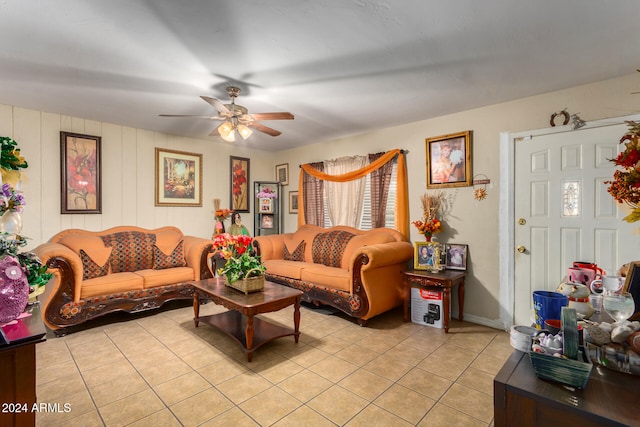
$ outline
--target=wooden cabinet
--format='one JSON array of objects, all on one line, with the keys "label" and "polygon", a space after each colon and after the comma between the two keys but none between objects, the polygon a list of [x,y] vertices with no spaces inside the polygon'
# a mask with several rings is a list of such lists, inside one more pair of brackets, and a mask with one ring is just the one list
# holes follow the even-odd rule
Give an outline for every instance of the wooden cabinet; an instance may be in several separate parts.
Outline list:
[{"label": "wooden cabinet", "polygon": [[[268,181],[254,181],[254,236],[262,236],[282,233],[283,225],[283,214],[282,210],[284,193],[282,184],[278,182]],[[276,197],[258,197],[262,193],[276,194]]]},{"label": "wooden cabinet", "polygon": [[638,394],[640,390],[640,377],[613,371],[594,364],[590,378],[585,388],[573,390],[558,383],[539,379],[535,374],[528,354],[515,350],[494,379],[494,427],[515,426],[571,426],[590,427],[640,425],[640,408],[638,404]]},{"label": "wooden cabinet", "polygon": [[45,341],[46,330],[41,318],[39,304],[33,304],[24,312],[31,315],[20,319],[15,324],[2,327],[2,339],[0,343],[0,406],[0,426],[34,426],[36,413],[33,410],[33,405],[37,402],[36,395],[36,344]]}]

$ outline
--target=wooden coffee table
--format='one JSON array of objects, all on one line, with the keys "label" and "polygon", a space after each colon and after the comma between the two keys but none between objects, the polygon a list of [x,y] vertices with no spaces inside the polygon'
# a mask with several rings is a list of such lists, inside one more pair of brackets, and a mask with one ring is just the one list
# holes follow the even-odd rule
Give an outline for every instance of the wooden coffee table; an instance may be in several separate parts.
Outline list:
[{"label": "wooden coffee table", "polygon": [[[303,292],[299,290],[267,281],[263,291],[246,294],[225,285],[221,277],[192,282],[194,293],[194,323],[197,328],[200,321],[220,330],[236,340],[244,349],[247,356],[247,361],[251,362],[253,352],[259,347],[277,338],[294,335],[296,344],[299,340],[300,308],[300,303]],[[294,329],[286,328],[256,317],[257,314],[277,311],[294,304]],[[208,316],[199,317],[200,297],[210,299],[216,304],[224,306],[230,311]]]}]

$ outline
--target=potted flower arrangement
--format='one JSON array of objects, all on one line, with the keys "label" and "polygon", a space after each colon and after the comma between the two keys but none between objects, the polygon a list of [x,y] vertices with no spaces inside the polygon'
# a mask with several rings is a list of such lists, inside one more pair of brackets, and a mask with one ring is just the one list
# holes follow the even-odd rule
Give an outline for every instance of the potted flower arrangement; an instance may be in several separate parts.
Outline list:
[{"label": "potted flower arrangement", "polygon": [[625,145],[625,150],[619,154],[616,158],[610,160],[616,165],[623,169],[614,171],[614,181],[604,181],[609,184],[608,191],[619,204],[624,202],[632,208],[632,212],[623,219],[631,223],[640,220],[640,123],[632,121],[627,121],[630,130],[621,138],[620,143]]},{"label": "potted flower arrangement", "polygon": [[417,228],[419,233],[424,235],[427,241],[431,241],[433,234],[436,234],[442,231],[444,227],[441,221],[438,217],[440,216],[444,200],[444,192],[437,192],[433,194],[426,193],[421,196],[421,200],[423,211],[423,216],[421,220],[413,221],[412,224]]},{"label": "potted flower arrangement", "polygon": [[217,273],[226,277],[225,284],[246,293],[257,291],[264,289],[264,273],[266,269],[260,260],[259,256],[254,255],[251,249],[252,237],[244,235],[230,235],[226,233],[214,236],[214,247],[218,250],[220,255],[226,261],[225,266],[217,270]]}]

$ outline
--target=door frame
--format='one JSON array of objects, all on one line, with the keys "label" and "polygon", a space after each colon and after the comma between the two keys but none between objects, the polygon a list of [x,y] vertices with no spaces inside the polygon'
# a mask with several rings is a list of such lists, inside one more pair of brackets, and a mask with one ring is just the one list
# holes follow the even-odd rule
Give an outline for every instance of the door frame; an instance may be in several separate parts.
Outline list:
[{"label": "door frame", "polygon": [[569,125],[519,132],[500,132],[500,145],[499,170],[500,174],[499,215],[499,306],[500,310],[499,319],[506,331],[514,324],[515,294],[515,168],[515,145],[517,141],[530,139],[534,137],[569,132],[578,132],[591,129],[623,124],[627,120],[640,121],[640,114],[618,117],[589,122],[582,128],[575,130]]}]

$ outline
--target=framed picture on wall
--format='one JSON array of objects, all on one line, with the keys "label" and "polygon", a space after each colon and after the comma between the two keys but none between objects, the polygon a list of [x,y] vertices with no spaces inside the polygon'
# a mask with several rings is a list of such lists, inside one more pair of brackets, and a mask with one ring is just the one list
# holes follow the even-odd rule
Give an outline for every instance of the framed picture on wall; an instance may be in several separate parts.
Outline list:
[{"label": "framed picture on wall", "polygon": [[275,169],[276,173],[276,181],[281,183],[283,185],[289,185],[289,167],[287,162],[286,164],[284,164],[276,165]]},{"label": "framed picture on wall", "polygon": [[101,137],[65,132],[60,132],[61,151],[61,214],[101,214]]},{"label": "framed picture on wall", "polygon": [[467,259],[468,245],[464,244],[454,244],[447,243],[445,246],[445,255],[446,263],[445,265],[446,269],[459,270],[466,270],[467,266]]},{"label": "framed picture on wall", "polygon": [[249,212],[249,190],[248,186],[250,177],[250,159],[246,158],[230,156],[230,206],[232,211],[239,212]]},{"label": "framed picture on wall", "polygon": [[465,131],[426,139],[426,150],[427,156],[426,160],[427,188],[430,189],[470,186],[472,185],[471,131]]},{"label": "framed picture on wall", "polygon": [[289,213],[292,214],[297,214],[298,212],[298,191],[290,191],[289,194]]},{"label": "framed picture on wall", "polygon": [[197,207],[202,206],[202,154],[192,153],[159,148],[155,148],[156,155],[155,170],[155,206],[190,206]]}]

